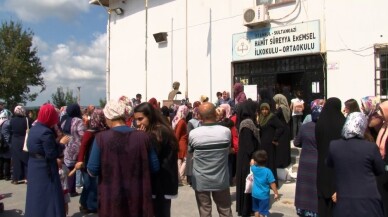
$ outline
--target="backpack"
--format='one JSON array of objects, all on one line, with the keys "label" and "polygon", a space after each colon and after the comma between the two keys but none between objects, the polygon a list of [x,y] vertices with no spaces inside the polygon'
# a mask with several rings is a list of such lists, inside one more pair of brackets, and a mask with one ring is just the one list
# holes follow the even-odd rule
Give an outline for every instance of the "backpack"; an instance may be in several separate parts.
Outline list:
[{"label": "backpack", "polygon": [[298,113],[302,113],[304,109],[303,103],[299,101],[293,103],[294,105],[293,104],[294,110],[297,114]]}]

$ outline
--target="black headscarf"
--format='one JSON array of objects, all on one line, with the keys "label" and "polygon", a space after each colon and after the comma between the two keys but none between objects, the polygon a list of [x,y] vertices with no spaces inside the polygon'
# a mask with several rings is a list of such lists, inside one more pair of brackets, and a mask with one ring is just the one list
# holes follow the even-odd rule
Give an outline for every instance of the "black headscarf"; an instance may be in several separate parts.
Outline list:
[{"label": "black headscarf", "polygon": [[318,152],[317,185],[318,194],[326,198],[330,198],[335,191],[334,174],[332,170],[328,168],[325,164],[325,160],[327,156],[329,148],[329,145],[332,140],[340,139],[343,126],[345,122],[345,118],[341,111],[341,103],[340,99],[334,97],[328,99],[325,104],[319,116],[319,118],[316,124],[315,131]]},{"label": "black headscarf", "polygon": [[248,118],[252,119],[252,120],[256,125],[257,109],[258,107],[257,103],[249,100],[247,100],[237,105],[237,129],[239,129],[241,121]]},{"label": "black headscarf", "polygon": [[67,105],[66,112],[67,116],[65,122],[65,124],[63,128],[63,132],[66,134],[71,134],[71,123],[73,118],[76,117],[81,118],[81,109],[79,105],[77,104],[72,104],[68,106]]}]

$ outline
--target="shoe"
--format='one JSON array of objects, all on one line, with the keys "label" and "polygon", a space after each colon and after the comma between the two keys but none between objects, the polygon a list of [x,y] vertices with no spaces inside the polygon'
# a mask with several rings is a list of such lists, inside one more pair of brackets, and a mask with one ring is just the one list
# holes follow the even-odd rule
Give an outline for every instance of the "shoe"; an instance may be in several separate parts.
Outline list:
[{"label": "shoe", "polygon": [[14,180],[13,181],[12,179],[11,184],[18,185],[19,184],[18,181]]},{"label": "shoe", "polygon": [[80,195],[78,192],[72,192],[74,193],[70,193],[70,197],[76,197]]}]

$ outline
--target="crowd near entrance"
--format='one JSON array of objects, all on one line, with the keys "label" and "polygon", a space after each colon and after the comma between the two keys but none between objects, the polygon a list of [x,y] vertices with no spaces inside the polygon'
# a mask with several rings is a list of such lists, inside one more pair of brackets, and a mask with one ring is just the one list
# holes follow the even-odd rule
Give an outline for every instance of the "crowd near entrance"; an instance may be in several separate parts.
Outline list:
[{"label": "crowd near entrance", "polygon": [[317,54],[313,55],[297,56],[279,58],[275,59],[257,60],[245,62],[232,63],[232,72],[234,83],[239,82],[245,85],[257,85],[258,93],[262,89],[266,89],[274,94],[281,93],[285,95],[290,100],[293,96],[294,91],[299,90],[302,92],[302,96],[305,102],[310,102],[315,99],[321,98],[325,98],[327,89],[326,88],[326,66],[325,68],[326,56],[323,54]]}]

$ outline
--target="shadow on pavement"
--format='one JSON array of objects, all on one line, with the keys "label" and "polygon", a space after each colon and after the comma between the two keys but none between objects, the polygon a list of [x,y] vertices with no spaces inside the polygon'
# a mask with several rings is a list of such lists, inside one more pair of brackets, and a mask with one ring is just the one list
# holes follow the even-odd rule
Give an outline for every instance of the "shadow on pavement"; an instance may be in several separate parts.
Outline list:
[{"label": "shadow on pavement", "polygon": [[5,209],[3,213],[0,213],[0,216],[13,217],[20,217],[24,216],[24,214],[22,210],[15,209],[11,210],[6,210],[6,206]]},{"label": "shadow on pavement", "polygon": [[12,193],[3,193],[5,194],[1,194],[1,198],[4,199],[4,198],[8,198],[12,197]]},{"label": "shadow on pavement", "polygon": [[285,215],[281,213],[270,213],[270,216],[273,217],[282,217]]}]

